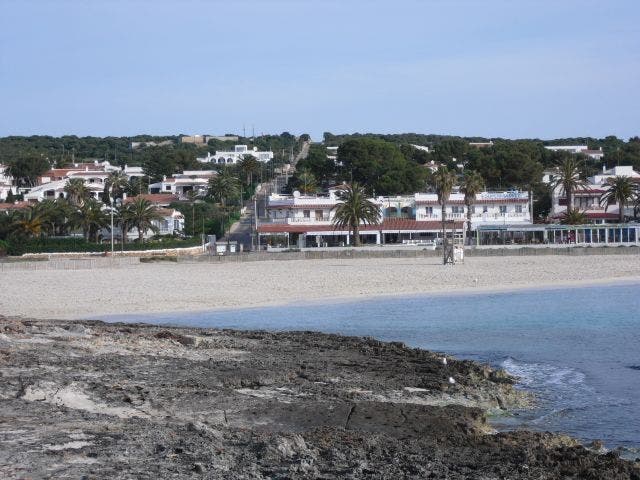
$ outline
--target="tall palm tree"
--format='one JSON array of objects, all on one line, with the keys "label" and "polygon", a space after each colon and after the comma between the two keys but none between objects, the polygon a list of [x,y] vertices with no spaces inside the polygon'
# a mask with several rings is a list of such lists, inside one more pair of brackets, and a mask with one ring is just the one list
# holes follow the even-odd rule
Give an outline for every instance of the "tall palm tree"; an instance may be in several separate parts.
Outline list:
[{"label": "tall palm tree", "polygon": [[316,177],[307,169],[303,169],[297,174],[298,184],[297,182],[298,187],[302,192],[306,194],[311,193],[315,193],[317,189],[317,184]]},{"label": "tall palm tree", "polygon": [[441,207],[442,230],[443,240],[443,262],[447,263],[448,248],[445,228],[446,218],[446,204],[450,196],[456,181],[456,177],[455,172],[451,171],[450,172],[446,166],[440,166],[435,173],[432,178],[437,194],[438,201]]},{"label": "tall palm tree", "polygon": [[129,180],[127,175],[123,171],[119,170],[110,173],[106,180],[105,185],[105,189],[109,194],[109,200],[118,198],[122,199],[124,194],[129,187]]},{"label": "tall palm tree", "polygon": [[557,168],[557,172],[555,178],[551,181],[550,185],[553,190],[560,188],[560,194],[566,195],[567,201],[567,211],[572,210],[573,204],[573,193],[578,189],[586,187],[586,182],[582,177],[582,170],[580,161],[576,157],[572,155],[561,161]]},{"label": "tall palm tree", "polygon": [[[143,243],[145,231],[150,230],[155,233],[159,230],[153,222],[162,218],[158,213],[156,207],[147,200],[138,196],[130,203],[126,205],[123,212],[128,224],[138,230],[138,236],[139,242]],[[126,235],[125,231],[122,235]]]},{"label": "tall palm tree", "polygon": [[460,188],[461,192],[464,193],[464,201],[467,208],[467,231],[471,233],[471,207],[475,200],[477,194],[478,194],[484,190],[484,180],[478,172],[471,170],[465,172]]},{"label": "tall palm tree", "polygon": [[251,155],[244,155],[243,159],[238,163],[239,168],[245,175],[247,185],[251,185],[253,182],[253,175],[259,173],[261,167],[260,163],[256,158]]},{"label": "tall palm tree", "polygon": [[342,185],[336,192],[338,203],[334,206],[335,212],[333,220],[334,227],[343,230],[347,228],[350,234],[353,232],[354,246],[360,246],[360,241],[359,234],[360,224],[367,224],[378,225],[380,217],[380,207],[375,203],[368,199],[364,187],[356,183]]},{"label": "tall palm tree", "polygon": [[72,205],[80,206],[90,197],[90,192],[83,179],[81,178],[69,178],[63,190],[67,193],[67,197]]},{"label": "tall palm tree", "polygon": [[239,183],[237,178],[224,171],[222,171],[210,179],[208,183],[208,194],[224,207],[225,207],[228,200],[235,197],[239,194]]},{"label": "tall palm tree", "polygon": [[21,211],[16,215],[12,229],[14,234],[34,238],[39,237],[43,231],[43,211],[35,204],[26,209]]},{"label": "tall palm tree", "polygon": [[624,220],[624,210],[626,206],[638,193],[638,187],[629,177],[623,176],[616,176],[607,180],[607,184],[608,188],[606,192],[601,195],[600,202],[601,204],[605,204],[605,212],[611,205],[618,204],[619,208],[619,221],[621,224]]}]

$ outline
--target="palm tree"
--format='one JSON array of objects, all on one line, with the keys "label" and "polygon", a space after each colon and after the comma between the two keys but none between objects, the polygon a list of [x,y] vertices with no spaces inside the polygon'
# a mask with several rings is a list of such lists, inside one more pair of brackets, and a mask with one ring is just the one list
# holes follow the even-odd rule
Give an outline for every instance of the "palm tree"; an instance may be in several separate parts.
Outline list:
[{"label": "palm tree", "polygon": [[354,246],[360,246],[359,230],[361,223],[376,225],[379,223],[380,215],[380,207],[375,203],[368,199],[365,192],[365,188],[356,183],[342,185],[336,192],[339,203],[334,206],[335,212],[333,220],[334,227],[343,230],[347,228],[350,234],[353,232]]},{"label": "palm tree", "polygon": [[568,210],[562,215],[561,223],[571,225],[581,225],[587,223],[588,218],[585,212],[581,211],[577,208]]},{"label": "palm tree", "polygon": [[261,167],[260,162],[256,158],[251,155],[244,155],[243,159],[238,163],[240,170],[245,174],[246,178],[246,184],[250,186],[253,182],[253,174],[259,172]]},{"label": "palm tree", "polygon": [[472,171],[466,171],[462,180],[460,187],[461,192],[464,193],[464,201],[467,208],[467,231],[471,233],[471,207],[475,200],[477,194],[484,190],[484,180],[478,172],[470,170]]},{"label": "palm tree", "polygon": [[90,197],[90,192],[83,179],[81,178],[70,178],[65,185],[64,189],[71,204],[76,206],[80,206]]},{"label": "palm tree", "polygon": [[570,156],[561,161],[561,162],[557,167],[557,174],[550,184],[551,188],[554,190],[559,187],[560,191],[560,194],[566,195],[567,201],[567,211],[572,210],[573,204],[573,194],[575,190],[586,187],[586,181],[581,178],[582,173],[580,163],[577,158],[573,156]]},{"label": "palm tree", "polygon": [[[137,228],[139,242],[143,242],[145,231],[150,230],[157,234],[158,229],[153,222],[162,218],[157,211],[156,207],[152,205],[149,201],[141,197],[137,197],[132,202],[127,204],[124,209],[123,215],[126,219],[126,223],[132,227]],[[125,231],[122,235],[126,235]]]},{"label": "palm tree", "polygon": [[102,203],[94,199],[89,199],[82,204],[77,210],[75,220],[76,225],[82,229],[84,237],[86,241],[97,241],[98,233],[100,229],[108,225],[108,219],[103,207]]},{"label": "palm tree", "polygon": [[225,208],[227,200],[228,200],[237,196],[239,192],[239,183],[236,177],[234,177],[225,171],[223,171],[210,179],[208,183],[208,194]]},{"label": "palm tree", "polygon": [[35,238],[40,236],[42,232],[43,222],[42,211],[38,207],[38,203],[22,211],[17,216],[16,214],[15,222],[12,229],[15,234],[22,235],[29,237]]},{"label": "palm tree", "polygon": [[109,204],[113,200],[117,198],[122,198],[124,193],[129,187],[129,182],[128,177],[123,171],[119,170],[111,173],[107,178],[105,184],[105,189],[109,195]]},{"label": "palm tree", "polygon": [[297,176],[298,182],[298,187],[302,192],[306,194],[311,193],[315,193],[317,189],[317,185],[316,178],[308,169],[302,169]]},{"label": "palm tree", "polygon": [[638,195],[638,187],[629,177],[623,176],[616,176],[607,180],[608,190],[600,197],[600,203],[605,205],[605,212],[611,205],[618,204],[619,206],[619,221],[621,224],[624,220],[624,210],[628,202],[633,200],[634,196]]},{"label": "palm tree", "polygon": [[445,229],[446,215],[446,202],[448,201],[456,181],[456,177],[455,172],[448,170],[446,166],[440,166],[435,173],[432,180],[436,190],[438,201],[441,207],[442,230],[443,240],[443,262],[447,264],[447,254],[448,254],[446,233]]}]

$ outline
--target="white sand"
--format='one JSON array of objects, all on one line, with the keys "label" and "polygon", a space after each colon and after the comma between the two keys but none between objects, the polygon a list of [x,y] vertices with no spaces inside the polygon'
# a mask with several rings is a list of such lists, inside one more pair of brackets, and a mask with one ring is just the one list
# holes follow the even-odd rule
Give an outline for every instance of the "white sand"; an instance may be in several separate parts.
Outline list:
[{"label": "white sand", "polygon": [[601,256],[468,257],[464,265],[442,266],[438,258],[280,261],[240,263],[146,264],[89,270],[18,270],[1,273],[0,315],[44,318],[95,318],[102,315],[154,312],[195,311],[222,308],[245,307],[327,300],[361,298],[367,296],[402,295],[475,291],[494,291],[626,281],[640,282],[640,255],[609,255]]}]

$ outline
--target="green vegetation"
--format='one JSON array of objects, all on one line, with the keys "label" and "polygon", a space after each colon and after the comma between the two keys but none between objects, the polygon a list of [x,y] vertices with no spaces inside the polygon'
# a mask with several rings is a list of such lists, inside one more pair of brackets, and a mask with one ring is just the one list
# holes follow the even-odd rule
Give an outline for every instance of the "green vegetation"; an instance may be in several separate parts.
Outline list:
[{"label": "green vegetation", "polygon": [[638,198],[640,198],[640,193],[638,187],[629,177],[617,176],[609,179],[607,181],[609,188],[602,196],[600,201],[605,205],[605,212],[611,204],[619,204],[619,221],[621,224],[624,220],[624,210],[629,202],[632,201],[638,202]]},{"label": "green vegetation", "polygon": [[343,185],[337,192],[337,197],[339,202],[335,207],[335,214],[333,219],[333,223],[336,228],[342,229],[346,229],[353,234],[354,246],[356,247],[360,246],[359,229],[361,224],[378,224],[380,214],[380,210],[379,206],[368,199],[365,188],[357,183]]}]

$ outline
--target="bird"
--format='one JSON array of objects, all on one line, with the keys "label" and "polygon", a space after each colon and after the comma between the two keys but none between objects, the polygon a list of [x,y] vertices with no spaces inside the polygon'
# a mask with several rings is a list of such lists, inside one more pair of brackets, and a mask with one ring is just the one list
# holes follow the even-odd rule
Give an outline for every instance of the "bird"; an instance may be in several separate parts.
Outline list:
[{"label": "bird", "polygon": [[453,377],[449,377],[449,383],[451,384],[455,384],[456,382],[454,378]]},{"label": "bird", "polygon": [[474,284],[477,285],[478,284],[478,280],[477,276],[474,280]]},{"label": "bird", "polygon": [[447,365],[447,361],[446,357],[443,357],[442,360],[443,365],[445,366]]}]

